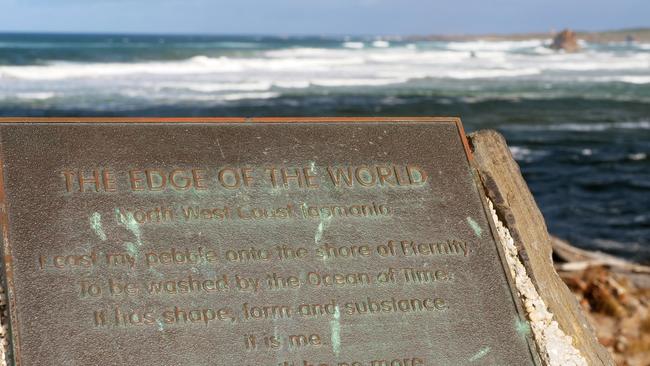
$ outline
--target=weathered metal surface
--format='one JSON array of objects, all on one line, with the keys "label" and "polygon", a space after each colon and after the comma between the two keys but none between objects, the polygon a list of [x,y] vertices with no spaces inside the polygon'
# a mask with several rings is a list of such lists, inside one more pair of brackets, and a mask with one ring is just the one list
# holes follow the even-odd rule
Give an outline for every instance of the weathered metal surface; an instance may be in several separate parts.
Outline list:
[{"label": "weathered metal surface", "polygon": [[522,319],[487,218],[459,120],[442,118],[398,119],[134,120],[60,120],[2,121],[0,132],[4,205],[3,222],[4,279],[8,285],[13,356],[17,365],[161,365],[402,366],[478,364],[524,365],[536,363],[527,325]]}]

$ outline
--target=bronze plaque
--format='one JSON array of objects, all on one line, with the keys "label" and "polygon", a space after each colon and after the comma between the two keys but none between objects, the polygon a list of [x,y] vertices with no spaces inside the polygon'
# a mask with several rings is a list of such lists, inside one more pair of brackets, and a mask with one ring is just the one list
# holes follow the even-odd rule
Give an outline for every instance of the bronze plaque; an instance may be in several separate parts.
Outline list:
[{"label": "bronze plaque", "polygon": [[489,221],[460,121],[452,118],[234,119],[125,119],[3,120],[0,126],[2,173],[4,282],[7,288],[10,319],[10,358],[18,366],[67,365],[157,365],[340,366],[513,365],[537,364],[537,357]]}]

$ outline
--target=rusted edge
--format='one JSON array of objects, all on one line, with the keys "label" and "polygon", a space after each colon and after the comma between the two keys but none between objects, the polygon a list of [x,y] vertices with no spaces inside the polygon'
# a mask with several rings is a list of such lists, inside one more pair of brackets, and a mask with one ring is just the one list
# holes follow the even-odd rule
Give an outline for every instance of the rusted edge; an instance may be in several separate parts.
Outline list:
[{"label": "rusted edge", "polygon": [[0,225],[2,232],[2,249],[4,272],[4,276],[0,276],[1,283],[6,289],[6,298],[9,316],[11,321],[7,322],[3,314],[0,314],[0,326],[6,326],[8,331],[7,336],[11,339],[7,339],[9,346],[5,348],[5,362],[9,362],[13,355],[15,366],[20,366],[20,340],[18,327],[13,328],[12,324],[17,324],[18,322],[15,303],[14,288],[12,253],[11,243],[9,239],[8,210],[6,199],[4,180],[4,154],[2,149],[2,145],[0,142]]},{"label": "rusted edge", "polygon": [[467,136],[464,130],[461,119],[459,118],[451,118],[455,123],[459,133],[466,155],[468,162],[472,165],[471,163],[473,159],[472,151],[470,148]]},{"label": "rusted edge", "polygon": [[242,123],[246,122],[246,118],[236,117],[210,117],[202,118],[188,117],[168,117],[164,118],[142,117],[119,117],[115,118],[109,117],[25,117],[0,117],[0,123]]},{"label": "rusted edge", "polygon": [[[0,123],[310,123],[333,122],[450,122],[460,124],[460,119],[456,117],[255,117],[251,118],[241,117],[166,117],[162,118],[148,117],[100,117],[96,118],[90,117],[0,117]],[[462,124],[459,129],[462,130]]]},{"label": "rusted edge", "polygon": [[255,123],[311,123],[334,122],[449,122],[456,123],[460,120],[455,117],[256,117],[248,119],[250,122]]}]

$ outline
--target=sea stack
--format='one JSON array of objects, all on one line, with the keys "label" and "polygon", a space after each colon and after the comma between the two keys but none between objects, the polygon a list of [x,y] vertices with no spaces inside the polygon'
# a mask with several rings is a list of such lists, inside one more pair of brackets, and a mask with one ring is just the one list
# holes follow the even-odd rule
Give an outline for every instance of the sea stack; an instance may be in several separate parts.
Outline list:
[{"label": "sea stack", "polygon": [[551,44],[549,48],[556,50],[563,50],[566,52],[577,52],[581,49],[579,48],[577,36],[575,32],[569,29],[566,29],[561,32],[555,35]]}]

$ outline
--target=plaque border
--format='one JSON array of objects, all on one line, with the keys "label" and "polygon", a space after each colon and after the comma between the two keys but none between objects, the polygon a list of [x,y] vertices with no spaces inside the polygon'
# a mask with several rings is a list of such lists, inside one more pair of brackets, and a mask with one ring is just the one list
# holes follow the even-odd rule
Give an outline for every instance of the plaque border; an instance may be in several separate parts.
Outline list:
[{"label": "plaque border", "polygon": [[0,124],[24,123],[28,124],[33,123],[39,124],[58,123],[142,123],[150,124],[171,123],[209,124],[234,123],[329,123],[342,122],[346,123],[365,122],[377,122],[381,123],[396,122],[433,122],[454,123],[458,130],[462,142],[464,146],[467,159],[471,162],[472,154],[460,117],[371,117],[365,116],[363,117],[244,117],[124,117],[11,117],[0,117]]}]

